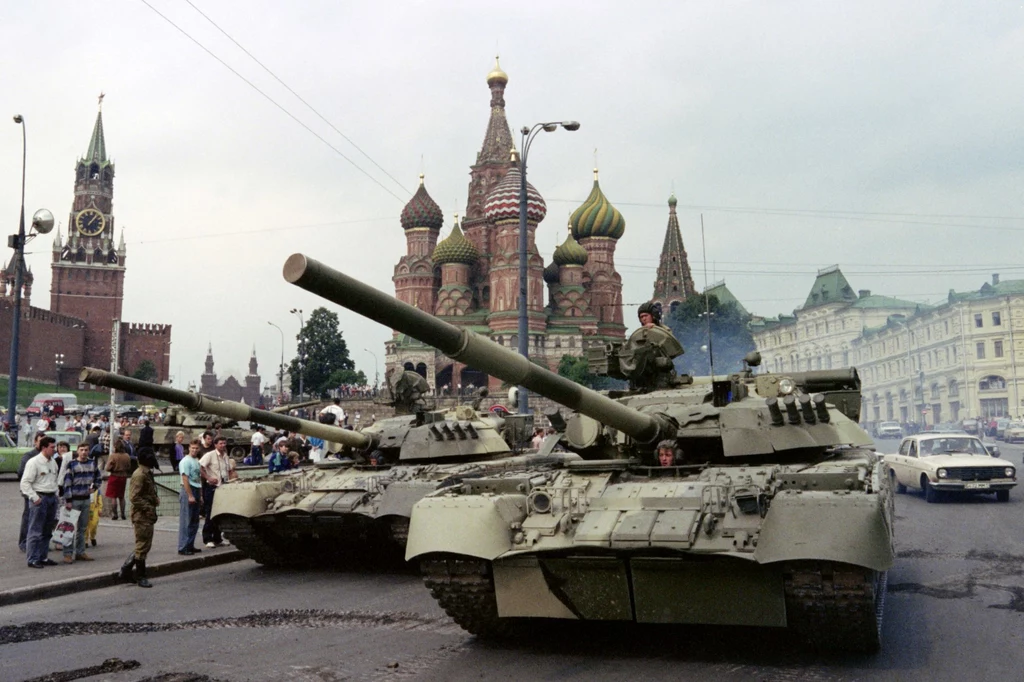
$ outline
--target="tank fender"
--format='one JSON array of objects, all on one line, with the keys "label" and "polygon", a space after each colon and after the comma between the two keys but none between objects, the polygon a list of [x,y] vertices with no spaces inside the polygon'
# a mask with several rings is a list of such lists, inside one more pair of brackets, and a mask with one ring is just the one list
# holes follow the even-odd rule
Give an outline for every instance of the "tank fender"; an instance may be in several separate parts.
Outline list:
[{"label": "tank fender", "polygon": [[518,494],[499,495],[441,495],[425,497],[413,507],[406,550],[406,561],[431,553],[450,553],[492,560],[512,549],[513,525],[517,528],[527,516],[527,496]]},{"label": "tank fender", "polygon": [[806,491],[786,490],[777,494],[772,501],[761,529],[755,552],[755,560],[763,564],[794,560],[819,560],[840,562],[869,568],[878,571],[885,571],[893,565],[894,555],[890,523],[886,519],[887,506],[885,496],[878,494],[850,493],[846,491]]},{"label": "tank fender", "polygon": [[250,518],[265,512],[271,500],[281,494],[284,490],[284,481],[269,481],[244,481],[228,483],[220,487],[215,494],[211,515],[215,517],[220,514],[229,514],[245,518]]},{"label": "tank fender", "polygon": [[434,481],[417,481],[399,481],[390,483],[382,492],[376,515],[377,517],[390,516],[409,517],[415,504],[425,496],[437,489],[438,483]]}]

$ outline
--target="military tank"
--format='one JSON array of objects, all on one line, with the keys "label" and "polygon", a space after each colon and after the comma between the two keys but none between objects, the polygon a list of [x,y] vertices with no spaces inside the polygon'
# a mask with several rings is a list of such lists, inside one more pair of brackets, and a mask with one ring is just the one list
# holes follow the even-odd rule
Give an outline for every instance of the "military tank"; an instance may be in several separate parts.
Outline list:
[{"label": "military tank", "polygon": [[404,549],[412,507],[423,495],[470,478],[498,475],[507,470],[578,457],[569,453],[551,454],[557,438],[541,453],[523,453],[521,445],[532,435],[532,417],[520,415],[497,416],[479,409],[481,399],[447,410],[430,409],[424,398],[422,379],[417,373],[388,375],[398,416],[379,420],[358,432],[195,393],[181,391],[86,367],[79,380],[133,392],[226,418],[252,421],[324,439],[330,452],[341,456],[310,467],[227,483],[217,490],[211,514],[231,541],[248,557],[268,566],[294,566],[326,562],[361,552],[370,554]]},{"label": "military tank", "polygon": [[[285,280],[441,350],[453,359],[550,398],[565,408],[548,414],[563,444],[581,459],[515,468],[433,491],[414,505],[405,558],[418,561],[426,584],[443,609],[466,630],[480,636],[505,636],[525,618],[786,627],[823,649],[868,652],[879,649],[887,572],[893,562],[893,495],[870,437],[859,427],[860,381],[855,369],[755,375],[759,357],[750,355],[747,370],[724,377],[696,378],[677,374],[672,362],[684,349],[665,327],[641,327],[624,342],[589,350],[592,369],[629,383],[628,389],[602,394],[573,383],[480,336],[455,327],[303,255],[295,253],[284,265]],[[670,465],[660,467],[659,451]]]},{"label": "military tank", "polygon": [[165,417],[162,424],[152,425],[154,446],[158,454],[169,458],[173,453],[177,432],[183,432],[185,436],[184,442],[186,446],[192,439],[200,437],[206,431],[214,432],[227,438],[229,455],[235,459],[240,459],[248,454],[252,431],[241,427],[235,420],[204,412],[191,411],[176,405],[170,405],[165,411]]}]

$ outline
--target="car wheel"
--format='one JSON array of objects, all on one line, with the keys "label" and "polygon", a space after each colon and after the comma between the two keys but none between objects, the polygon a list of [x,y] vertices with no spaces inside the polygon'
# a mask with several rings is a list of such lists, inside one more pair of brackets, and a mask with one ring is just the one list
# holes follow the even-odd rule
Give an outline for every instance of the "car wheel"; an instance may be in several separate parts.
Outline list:
[{"label": "car wheel", "polygon": [[997,490],[996,493],[996,500],[999,502],[1009,502],[1009,496],[1010,490]]},{"label": "car wheel", "polygon": [[922,488],[926,502],[931,503],[939,502],[939,492],[933,487],[925,476],[922,476],[921,482],[922,484]]}]

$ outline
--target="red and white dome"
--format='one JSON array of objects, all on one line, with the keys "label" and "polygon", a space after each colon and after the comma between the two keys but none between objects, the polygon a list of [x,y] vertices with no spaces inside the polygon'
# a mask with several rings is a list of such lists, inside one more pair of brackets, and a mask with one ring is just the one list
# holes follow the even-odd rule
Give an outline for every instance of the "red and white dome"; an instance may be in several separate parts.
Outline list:
[{"label": "red and white dome", "polygon": [[[518,164],[514,158],[513,164],[505,176],[488,195],[485,202],[484,209],[486,218],[493,222],[519,221],[519,209],[521,176]],[[542,221],[545,217],[547,208],[543,198],[535,188],[527,181],[527,221],[536,224]]]}]

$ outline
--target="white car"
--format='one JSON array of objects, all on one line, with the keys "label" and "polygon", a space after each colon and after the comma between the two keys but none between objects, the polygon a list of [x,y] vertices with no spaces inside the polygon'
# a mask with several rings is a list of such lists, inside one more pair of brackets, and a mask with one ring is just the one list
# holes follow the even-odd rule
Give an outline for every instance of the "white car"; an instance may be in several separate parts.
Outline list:
[{"label": "white car", "polygon": [[895,421],[884,421],[877,424],[875,429],[877,438],[894,438],[899,439],[902,435],[902,429],[899,423]]},{"label": "white car", "polygon": [[903,493],[909,488],[920,489],[928,502],[937,502],[943,492],[969,493],[995,493],[998,502],[1008,502],[1010,490],[1016,485],[1016,469],[1011,462],[993,456],[979,438],[966,434],[916,434],[902,440],[897,454],[883,456],[888,467],[890,479],[898,493]]},{"label": "white car", "polygon": [[1004,439],[1006,443],[1024,442],[1024,422],[1011,422],[1006,428],[1004,434]]}]

